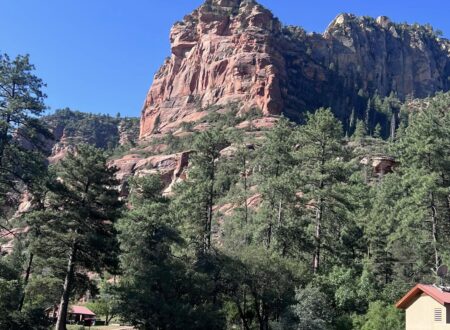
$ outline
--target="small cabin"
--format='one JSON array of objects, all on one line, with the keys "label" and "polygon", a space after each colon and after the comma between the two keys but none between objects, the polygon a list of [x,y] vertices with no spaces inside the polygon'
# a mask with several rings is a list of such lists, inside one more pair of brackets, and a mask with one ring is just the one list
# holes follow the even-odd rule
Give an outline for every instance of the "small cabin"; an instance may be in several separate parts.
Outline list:
[{"label": "small cabin", "polygon": [[[68,309],[67,322],[73,324],[83,324],[89,320],[93,320],[96,318],[96,314],[90,310],[86,307],[82,306],[72,306]],[[55,322],[57,320],[59,313],[59,306],[55,306],[47,309],[46,312],[47,317]]]},{"label": "small cabin", "polygon": [[73,306],[69,309],[68,314],[68,320],[79,324],[86,320],[90,320],[95,319],[96,316],[97,315],[87,308],[83,306]]},{"label": "small cabin", "polygon": [[397,308],[405,310],[406,318],[406,330],[450,330],[450,292],[447,291],[439,287],[432,285],[418,284],[407,293],[396,305]]}]

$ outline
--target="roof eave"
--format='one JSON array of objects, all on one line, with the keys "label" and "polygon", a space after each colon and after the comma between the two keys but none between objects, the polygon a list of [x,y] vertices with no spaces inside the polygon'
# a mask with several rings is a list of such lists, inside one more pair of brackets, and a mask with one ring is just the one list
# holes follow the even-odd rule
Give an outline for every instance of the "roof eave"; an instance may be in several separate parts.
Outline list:
[{"label": "roof eave", "polygon": [[405,309],[409,307],[410,305],[411,300],[416,297],[419,293],[424,293],[428,295],[434,299],[436,301],[442,305],[446,305],[446,302],[439,297],[435,295],[433,291],[431,290],[426,286],[421,284],[418,284],[413,288],[403,297],[397,302],[395,306],[400,309]]}]

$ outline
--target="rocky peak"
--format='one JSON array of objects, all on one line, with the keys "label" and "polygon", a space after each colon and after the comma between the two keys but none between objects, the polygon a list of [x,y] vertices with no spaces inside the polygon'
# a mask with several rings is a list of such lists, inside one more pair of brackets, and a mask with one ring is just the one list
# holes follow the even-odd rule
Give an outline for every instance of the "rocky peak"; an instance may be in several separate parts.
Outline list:
[{"label": "rocky peak", "polygon": [[301,28],[285,27],[265,8],[252,0],[207,0],[204,4],[173,27],[170,34],[172,54],[157,73],[144,104],[141,119],[140,138],[176,131],[182,123],[196,123],[213,111],[225,112],[230,104],[239,105],[238,116],[249,110],[257,108],[267,117],[283,114],[294,119],[302,119],[302,113],[322,106],[329,107],[346,123],[354,107],[358,117],[363,116],[368,97],[378,94],[382,97],[394,92],[402,99],[408,96],[423,97],[441,90],[450,90],[450,52],[449,41],[438,37],[430,28],[418,25],[396,24],[383,15],[377,18],[360,17],[350,14],[339,14],[322,34],[308,34]]},{"label": "rocky peak", "polygon": [[379,16],[376,20],[377,24],[384,28],[388,28],[391,24],[392,23],[390,19],[386,16]]},{"label": "rocky peak", "polygon": [[254,0],[206,0],[202,6],[199,8],[204,8],[204,7],[212,9],[217,11],[218,10],[224,10],[229,12],[230,9],[234,10],[234,13],[236,13],[235,11],[240,9],[241,7],[244,8],[248,6],[251,6],[252,8],[256,6],[262,7]]},{"label": "rocky peak", "polygon": [[276,75],[277,63],[283,59],[275,50],[273,35],[281,31],[281,25],[271,12],[253,1],[237,0],[209,0],[181,21],[175,24],[170,33],[172,55],[158,72],[145,102],[141,122],[141,138],[156,133],[164,133],[172,131],[182,123],[197,121],[207,114],[206,110],[212,106],[223,107],[233,103],[240,103],[243,111],[258,107],[267,115],[281,113],[280,89]]},{"label": "rocky peak", "polygon": [[376,19],[369,17],[365,16],[361,17],[351,14],[347,13],[342,13],[337,16],[329,25],[325,31],[322,37],[329,38],[334,35],[345,34],[354,35],[362,31],[366,31],[371,32],[380,30],[384,29],[388,30],[392,26],[392,22],[389,18],[385,16],[381,16]]},{"label": "rocky peak", "polygon": [[206,0],[204,6],[213,6],[227,8],[239,8],[242,2],[246,2],[242,0]]},{"label": "rocky peak", "polygon": [[327,29],[328,30],[332,30],[330,29],[341,27],[339,26],[345,25],[356,19],[357,17],[354,15],[346,13],[341,13],[343,14],[339,14],[330,24]]}]

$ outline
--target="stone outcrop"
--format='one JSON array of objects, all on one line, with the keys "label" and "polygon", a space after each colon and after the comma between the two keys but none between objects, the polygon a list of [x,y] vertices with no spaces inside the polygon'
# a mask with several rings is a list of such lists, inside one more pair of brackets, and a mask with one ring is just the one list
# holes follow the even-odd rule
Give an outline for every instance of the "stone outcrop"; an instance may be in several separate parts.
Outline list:
[{"label": "stone outcrop", "polygon": [[29,231],[29,226],[21,228],[16,228],[8,229],[0,228],[0,256],[6,255],[11,253],[13,251],[14,245],[14,239],[19,236],[26,235]]},{"label": "stone outcrop", "polygon": [[67,109],[57,110],[54,114],[42,118],[43,123],[47,126],[54,138],[43,141],[48,155],[48,160],[50,164],[55,163],[64,158],[68,152],[73,151],[75,146],[81,144],[90,144],[102,149],[111,149],[120,146],[132,146],[136,144],[138,136],[138,122],[137,118],[114,118],[109,116],[84,113]]},{"label": "stone outcrop", "polygon": [[383,177],[385,174],[392,173],[399,164],[394,158],[389,156],[383,155],[378,155],[374,156],[368,156],[363,158],[359,163],[366,166],[371,166],[373,170],[373,175],[376,177]]},{"label": "stone outcrop", "polygon": [[118,159],[112,160],[109,165],[118,169],[116,176],[122,185],[121,190],[122,195],[125,196],[129,193],[127,190],[128,186],[127,182],[130,177],[140,177],[148,175],[160,175],[164,183],[166,188],[164,192],[165,195],[170,195],[175,184],[186,179],[186,172],[189,162],[190,151],[167,155],[161,155],[146,157],[139,154],[130,154]]},{"label": "stone outcrop", "polygon": [[353,107],[357,108],[361,98],[376,95],[385,96],[394,91],[402,99],[408,96],[423,97],[450,88],[450,44],[448,40],[440,38],[430,27],[392,23],[386,16],[375,19],[344,14],[337,16],[323,34],[309,34],[299,27],[285,27],[266,9],[252,0],[208,0],[195,11],[173,26],[170,36],[172,54],[156,74],[142,110],[140,133],[140,138],[176,130],[183,122],[195,122],[210,112],[225,107],[229,104],[238,104],[241,113],[253,108],[258,108],[267,116],[283,114],[300,120],[304,111],[313,110],[321,106],[331,106],[344,123]]}]

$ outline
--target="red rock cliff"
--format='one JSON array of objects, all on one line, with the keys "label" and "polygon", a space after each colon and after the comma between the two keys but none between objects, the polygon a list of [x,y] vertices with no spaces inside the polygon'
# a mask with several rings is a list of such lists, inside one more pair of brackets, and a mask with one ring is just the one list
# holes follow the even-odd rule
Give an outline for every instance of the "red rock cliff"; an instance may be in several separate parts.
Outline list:
[{"label": "red rock cliff", "polygon": [[213,0],[207,2],[182,21],[175,24],[170,35],[172,54],[156,75],[145,102],[142,114],[140,134],[141,138],[156,132],[166,133],[183,122],[196,121],[207,113],[198,111],[212,105],[223,105],[238,102],[243,105],[243,111],[256,107],[260,109],[266,114],[280,114],[283,107],[279,82],[279,68],[283,68],[283,57],[278,54],[273,46],[273,36],[281,30],[281,25],[268,10],[252,1],[230,0]]},{"label": "red rock cliff", "polygon": [[238,103],[241,113],[255,107],[261,109],[265,115],[277,115],[282,113],[296,120],[301,120],[302,112],[323,106],[332,108],[337,116],[346,124],[352,108],[356,108],[356,116],[362,116],[365,110],[364,99],[375,95],[386,96],[394,91],[402,100],[408,96],[425,97],[438,91],[450,89],[450,42],[438,36],[431,27],[392,23],[386,16],[375,19],[346,14],[338,15],[323,34],[309,34],[299,27],[283,27],[271,12],[252,0],[207,0],[205,4],[173,26],[170,35],[172,53],[156,75],[143,107],[141,119],[140,138],[175,130],[183,122],[194,122],[207,115],[213,105],[217,109],[231,103]]}]

